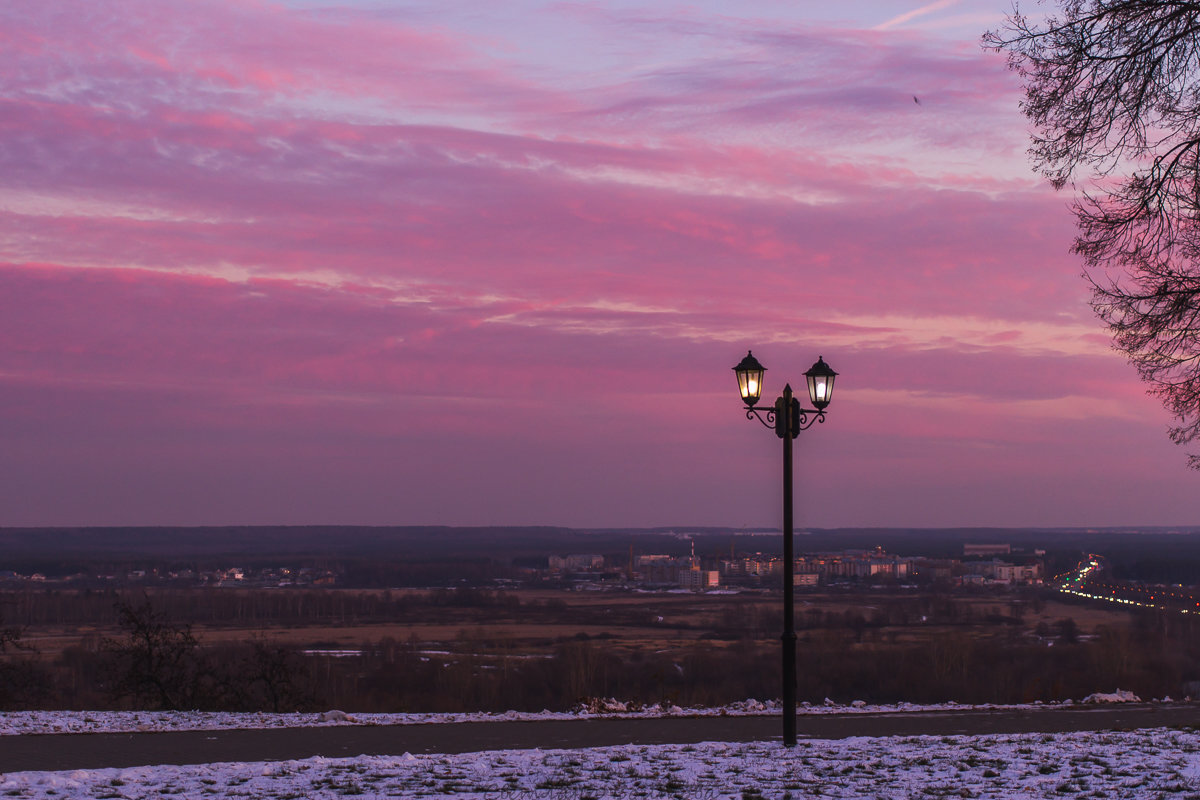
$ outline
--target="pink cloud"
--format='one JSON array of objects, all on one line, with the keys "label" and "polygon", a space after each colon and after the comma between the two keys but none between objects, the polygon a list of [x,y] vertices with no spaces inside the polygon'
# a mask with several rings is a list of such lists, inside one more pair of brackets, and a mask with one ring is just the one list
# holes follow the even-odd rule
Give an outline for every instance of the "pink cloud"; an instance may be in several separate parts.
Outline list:
[{"label": "pink cloud", "polygon": [[[84,98],[118,91],[128,95],[129,88],[144,90],[137,102],[179,102],[185,105],[217,97],[238,102],[228,89],[290,94],[319,90],[355,94],[402,91],[406,98],[455,96],[474,103],[514,98],[520,88],[493,82],[484,66],[474,66],[470,43],[397,23],[390,24],[351,15],[332,17],[266,2],[189,2],[58,3],[52,7],[12,9],[5,17],[11,41],[20,42],[25,74],[56,80],[83,61],[89,80],[64,91]],[[430,64],[455,64],[455,69],[429,69]]]}]

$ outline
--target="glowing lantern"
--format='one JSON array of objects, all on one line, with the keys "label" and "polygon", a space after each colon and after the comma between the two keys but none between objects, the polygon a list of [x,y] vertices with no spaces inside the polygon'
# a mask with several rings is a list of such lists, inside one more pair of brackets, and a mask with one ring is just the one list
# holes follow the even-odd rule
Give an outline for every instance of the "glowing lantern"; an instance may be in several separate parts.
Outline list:
[{"label": "glowing lantern", "polygon": [[814,408],[822,412],[830,403],[835,378],[837,374],[820,358],[805,374],[807,381],[810,400]]},{"label": "glowing lantern", "polygon": [[761,397],[762,387],[762,379],[765,369],[748,351],[747,356],[733,368],[736,374],[741,398],[747,407],[753,407]]}]

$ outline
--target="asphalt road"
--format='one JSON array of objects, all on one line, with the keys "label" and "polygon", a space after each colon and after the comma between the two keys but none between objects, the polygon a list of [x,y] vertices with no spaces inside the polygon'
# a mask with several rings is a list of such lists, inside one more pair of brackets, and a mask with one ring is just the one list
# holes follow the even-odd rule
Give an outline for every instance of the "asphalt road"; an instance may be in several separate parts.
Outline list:
[{"label": "asphalt road", "polygon": [[[331,758],[412,753],[461,753],[496,749],[579,748],[627,744],[694,743],[704,741],[780,741],[780,716],[754,716],[468,723],[114,734],[110,733],[0,736],[0,772],[35,770],[65,770],[164,764],[289,760],[320,756]],[[800,715],[797,730],[801,738],[838,739],[855,736],[938,735],[1083,731],[1200,725],[1200,705],[1125,704],[1118,706],[1052,708],[1011,711],[946,711],[912,713]]]}]

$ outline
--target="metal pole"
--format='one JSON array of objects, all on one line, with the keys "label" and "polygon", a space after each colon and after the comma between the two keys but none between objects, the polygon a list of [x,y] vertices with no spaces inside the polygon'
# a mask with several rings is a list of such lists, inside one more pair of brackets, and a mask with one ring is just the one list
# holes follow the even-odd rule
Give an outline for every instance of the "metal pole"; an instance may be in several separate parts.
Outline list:
[{"label": "metal pole", "polygon": [[791,388],[789,383],[783,391],[782,415],[777,412],[777,420],[783,427],[783,511],[784,611],[784,629],[782,635],[782,662],[783,744],[789,748],[797,744],[796,722],[796,635],[794,627],[794,587],[793,522],[793,437],[797,432],[792,429],[794,423],[792,409],[794,401]]}]

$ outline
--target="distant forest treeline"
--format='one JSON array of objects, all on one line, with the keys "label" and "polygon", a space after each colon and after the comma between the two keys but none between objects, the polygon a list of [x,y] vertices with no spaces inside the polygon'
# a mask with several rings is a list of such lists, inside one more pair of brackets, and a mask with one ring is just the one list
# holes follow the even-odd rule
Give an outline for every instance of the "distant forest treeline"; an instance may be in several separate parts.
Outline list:
[{"label": "distant forest treeline", "polygon": [[[550,598],[527,602],[512,594],[464,588],[423,593],[252,590],[137,593],[25,593],[0,597],[0,709],[43,708],[105,709],[310,710],[333,707],[362,712],[568,709],[589,698],[612,697],[641,703],[714,704],[778,697],[780,609],[756,599],[729,598],[719,614],[703,620],[679,619],[664,626],[656,640],[632,647],[605,633],[546,634],[519,651],[487,631],[521,624],[534,631],[604,625],[613,630],[646,623],[652,607],[635,604],[578,608]],[[1101,626],[1085,637],[1069,616],[1050,624],[1030,621],[1042,602],[1036,593],[1021,600],[999,595],[992,606],[959,595],[871,595],[871,606],[843,611],[807,609],[797,614],[800,700],[823,701],[1008,703],[1082,698],[1093,692],[1129,689],[1145,697],[1180,696],[1200,684],[1200,618],[1145,610],[1132,615],[1130,624]],[[348,651],[308,654],[253,635],[241,642],[208,643],[191,628],[194,622],[287,626],[369,622],[377,619],[461,626],[455,639],[435,644],[384,635]],[[93,620],[111,626],[48,659],[22,647],[21,616],[56,625]]]},{"label": "distant forest treeline", "polygon": [[[0,620],[19,626],[116,626],[121,619],[121,608],[141,598],[151,603],[156,613],[167,619],[208,626],[314,626],[385,623],[407,620],[418,614],[423,622],[456,623],[473,619],[477,610],[521,606],[525,616],[537,622],[539,609],[549,614],[561,614],[565,604],[551,600],[522,604],[515,595],[466,587],[455,589],[437,589],[417,594],[392,589],[377,592],[328,589],[174,589],[145,592],[85,589],[81,590],[29,588],[0,592]],[[586,609],[574,618],[579,623],[588,622]]]},{"label": "distant forest treeline", "polygon": [[[0,570],[59,577],[76,574],[123,574],[128,570],[293,567],[337,568],[343,585],[370,587],[446,585],[462,581],[477,583],[512,575],[514,568],[543,565],[550,554],[597,553],[623,564],[629,552],[686,555],[694,543],[698,556],[715,557],[732,553],[781,552],[779,533],[703,528],[586,531],[543,527],[471,528],[431,527],[271,526],[202,528],[0,528]],[[1165,530],[997,529],[818,529],[796,536],[797,553],[882,548],[891,553],[938,558],[961,557],[965,543],[1010,544],[1018,555],[1044,549],[1049,573],[1070,569],[1083,551],[1106,555],[1118,580],[1191,584],[1200,572],[1200,529]]]}]

